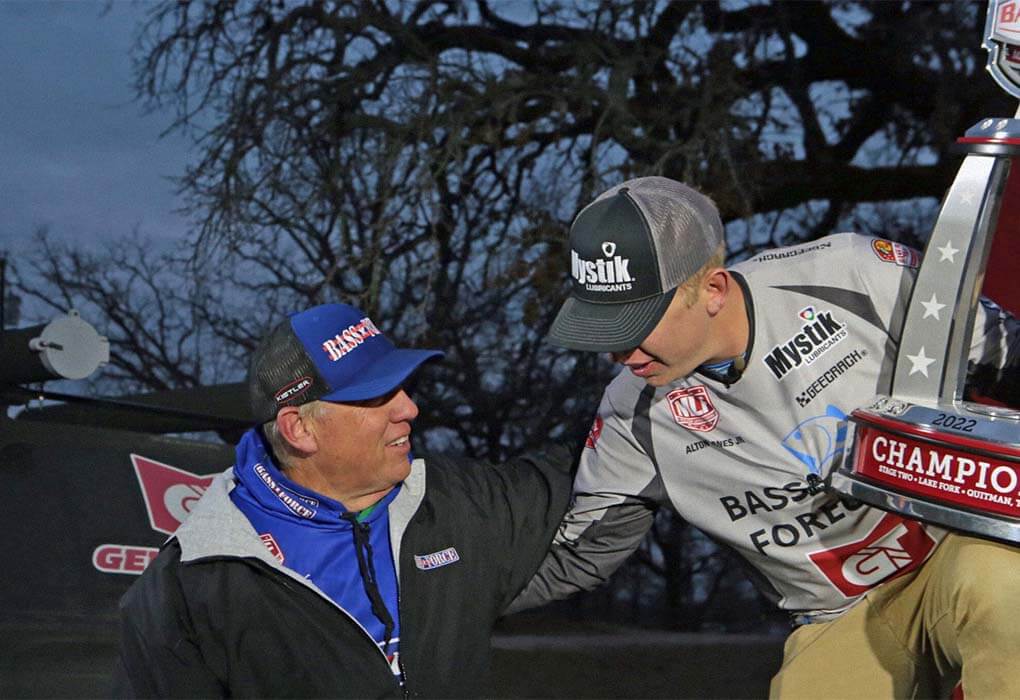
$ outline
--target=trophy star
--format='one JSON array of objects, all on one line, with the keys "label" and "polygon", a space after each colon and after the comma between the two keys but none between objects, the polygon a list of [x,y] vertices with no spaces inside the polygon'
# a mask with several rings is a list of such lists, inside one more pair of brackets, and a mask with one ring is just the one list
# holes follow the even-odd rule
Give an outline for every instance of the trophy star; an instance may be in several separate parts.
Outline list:
[{"label": "trophy star", "polygon": [[930,300],[926,302],[921,301],[921,305],[925,308],[925,312],[923,315],[922,320],[929,317],[933,317],[937,320],[941,320],[939,313],[946,305],[939,303],[934,292],[933,293]]},{"label": "trophy star", "polygon": [[954,248],[950,240],[946,245],[937,249],[941,253],[940,262],[944,261],[955,262],[955,254],[959,252],[959,250]]},{"label": "trophy star", "polygon": [[928,378],[928,368],[936,359],[926,357],[924,345],[916,355],[907,355],[907,359],[911,362],[912,366],[908,376],[912,375],[919,372],[926,378]]}]

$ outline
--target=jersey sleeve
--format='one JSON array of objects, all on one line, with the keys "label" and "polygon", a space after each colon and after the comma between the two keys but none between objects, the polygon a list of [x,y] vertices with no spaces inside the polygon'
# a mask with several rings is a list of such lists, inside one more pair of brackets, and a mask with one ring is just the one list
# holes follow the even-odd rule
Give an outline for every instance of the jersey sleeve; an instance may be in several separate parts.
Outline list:
[{"label": "jersey sleeve", "polygon": [[[1014,317],[989,299],[982,297],[977,305],[968,354],[967,389],[1014,406],[1018,405],[1020,376],[1020,325]],[[917,251],[897,243],[867,236],[855,236],[855,244],[858,248],[855,252],[856,268],[877,319],[887,319],[887,330],[898,345],[907,307],[911,300],[911,295],[921,257]]]},{"label": "jersey sleeve", "polygon": [[888,349],[894,352],[900,341],[901,332],[922,256],[918,251],[903,244],[859,234],[851,234],[853,243],[853,266],[861,285],[865,300],[859,307],[863,309],[869,307],[872,317],[864,319],[884,330],[895,344]]},{"label": "jersey sleeve", "polygon": [[603,583],[638,547],[652,524],[655,512],[664,492],[653,462],[641,448],[631,431],[629,417],[615,411],[607,391],[580,459],[571,504],[558,529],[550,549],[535,575],[506,611],[511,613],[567,597],[577,592],[592,589]]}]

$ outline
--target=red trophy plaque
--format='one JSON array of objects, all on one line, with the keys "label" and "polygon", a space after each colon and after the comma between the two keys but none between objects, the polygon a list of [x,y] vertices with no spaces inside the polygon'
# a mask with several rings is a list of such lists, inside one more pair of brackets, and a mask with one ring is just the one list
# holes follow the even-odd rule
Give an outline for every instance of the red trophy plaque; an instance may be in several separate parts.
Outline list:
[{"label": "red trophy plaque", "polygon": [[[1000,541],[1020,543],[1020,410],[964,401],[968,349],[981,290],[994,237],[1016,237],[1015,213],[1003,218],[999,214],[1020,204],[1020,118],[989,118],[972,127],[957,143],[966,156],[944,201],[921,263],[904,322],[890,393],[851,413],[842,463],[829,477],[829,485],[837,492],[900,514]],[[988,68],[998,83],[1015,96],[1020,98],[1020,1],[990,0],[984,45],[990,51]]]}]

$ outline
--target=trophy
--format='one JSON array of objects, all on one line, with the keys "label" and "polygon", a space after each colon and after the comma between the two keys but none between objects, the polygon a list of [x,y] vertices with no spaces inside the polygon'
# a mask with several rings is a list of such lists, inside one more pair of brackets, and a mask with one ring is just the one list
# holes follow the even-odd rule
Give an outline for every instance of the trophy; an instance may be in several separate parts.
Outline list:
[{"label": "trophy", "polygon": [[[829,486],[838,493],[902,515],[999,541],[1020,544],[1020,411],[1008,407],[965,401],[963,393],[968,357],[968,347],[993,238],[1018,235],[999,220],[1004,198],[1020,197],[1020,161],[1011,177],[1014,159],[1020,156],[1020,118],[986,118],[967,131],[956,145],[966,156],[945,198],[921,263],[904,322],[889,396],[878,396],[871,404],[850,413],[842,463],[829,476]],[[1020,0],[990,0],[983,45],[989,52],[987,68],[1001,87],[1020,99]]]}]

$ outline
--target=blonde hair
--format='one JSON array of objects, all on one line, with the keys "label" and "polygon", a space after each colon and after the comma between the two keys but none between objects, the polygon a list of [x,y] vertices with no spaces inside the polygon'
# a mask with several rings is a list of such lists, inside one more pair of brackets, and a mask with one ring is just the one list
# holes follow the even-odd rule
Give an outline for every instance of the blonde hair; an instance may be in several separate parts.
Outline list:
[{"label": "blonde hair", "polygon": [[690,308],[697,300],[701,284],[709,272],[724,265],[726,253],[725,245],[723,242],[715,251],[702,267],[681,284],[677,289],[677,292],[681,297],[686,307]]},{"label": "blonde hair", "polygon": [[[263,433],[272,451],[279,468],[284,469],[289,466],[291,457],[296,454],[293,448],[281,434],[275,419],[262,424]],[[321,417],[324,409],[323,402],[316,400],[298,406],[299,415],[302,419],[315,420]]]}]

